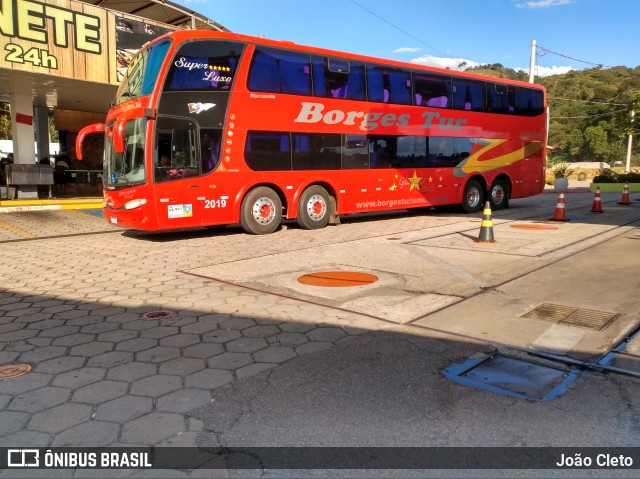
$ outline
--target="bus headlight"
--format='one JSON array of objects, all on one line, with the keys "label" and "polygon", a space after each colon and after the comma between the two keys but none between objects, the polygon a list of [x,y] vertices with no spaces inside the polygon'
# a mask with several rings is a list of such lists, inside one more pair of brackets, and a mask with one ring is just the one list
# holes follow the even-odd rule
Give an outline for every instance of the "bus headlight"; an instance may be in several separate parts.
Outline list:
[{"label": "bus headlight", "polygon": [[146,204],[147,200],[145,199],[136,199],[128,202],[124,204],[124,209],[129,210],[133,209],[138,208]]}]

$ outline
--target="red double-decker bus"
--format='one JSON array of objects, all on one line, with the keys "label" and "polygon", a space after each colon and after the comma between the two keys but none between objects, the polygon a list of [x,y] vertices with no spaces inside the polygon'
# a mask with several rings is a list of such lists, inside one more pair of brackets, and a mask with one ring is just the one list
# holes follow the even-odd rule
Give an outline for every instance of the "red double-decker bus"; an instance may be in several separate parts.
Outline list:
[{"label": "red double-decker bus", "polygon": [[164,35],[146,45],[133,60],[104,124],[90,125],[78,134],[77,154],[81,158],[81,143],[87,133],[105,133],[104,216],[111,224],[146,230],[158,230],[240,223],[248,233],[259,234],[272,233],[284,218],[295,219],[302,228],[315,229],[339,220],[339,215],[373,211],[457,205],[466,213],[479,211],[488,199],[495,210],[508,206],[509,200],[542,193],[545,178],[546,96],[542,86],[380,59],[223,32],[183,31]]}]

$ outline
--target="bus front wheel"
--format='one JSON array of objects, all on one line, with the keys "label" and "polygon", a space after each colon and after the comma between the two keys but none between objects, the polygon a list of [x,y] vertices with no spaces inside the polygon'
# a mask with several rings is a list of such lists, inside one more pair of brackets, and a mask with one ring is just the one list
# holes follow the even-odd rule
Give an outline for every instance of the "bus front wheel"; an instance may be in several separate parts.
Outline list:
[{"label": "bus front wheel", "polygon": [[280,224],[282,216],[282,204],[280,198],[275,191],[267,187],[258,187],[248,193],[242,202],[241,217],[241,225],[247,233],[258,235],[267,234],[274,232]]},{"label": "bus front wheel", "polygon": [[478,212],[483,208],[484,190],[479,182],[475,180],[470,180],[465,186],[462,201],[461,208],[463,212],[468,214]]},{"label": "bus front wheel", "polygon": [[306,229],[319,229],[324,227],[328,224],[330,217],[330,197],[328,192],[321,186],[315,185],[306,189],[302,194],[299,201],[298,212],[296,220],[299,226]]}]

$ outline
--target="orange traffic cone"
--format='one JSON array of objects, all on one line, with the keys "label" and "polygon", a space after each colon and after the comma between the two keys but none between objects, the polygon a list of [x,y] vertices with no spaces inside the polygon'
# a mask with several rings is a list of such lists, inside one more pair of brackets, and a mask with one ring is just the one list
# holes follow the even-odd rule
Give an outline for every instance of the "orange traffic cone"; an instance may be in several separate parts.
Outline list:
[{"label": "orange traffic cone", "polygon": [[603,213],[601,198],[601,192],[599,187],[597,187],[593,203],[591,212]]},{"label": "orange traffic cone", "polygon": [[549,220],[552,221],[558,221],[565,222],[570,220],[566,218],[565,213],[564,192],[560,192],[554,215],[555,216]]},{"label": "orange traffic cone", "polygon": [[618,204],[623,205],[630,205],[628,182],[625,182],[621,199],[618,203]]},{"label": "orange traffic cone", "polygon": [[475,241],[482,244],[491,244],[496,242],[494,238],[493,229],[493,224],[491,214],[490,204],[488,200],[485,204],[479,237]]}]

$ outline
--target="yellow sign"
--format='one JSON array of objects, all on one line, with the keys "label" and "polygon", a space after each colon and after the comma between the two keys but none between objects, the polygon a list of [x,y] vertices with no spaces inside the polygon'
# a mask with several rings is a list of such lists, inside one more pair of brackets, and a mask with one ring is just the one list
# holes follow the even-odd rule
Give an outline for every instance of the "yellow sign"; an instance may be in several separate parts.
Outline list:
[{"label": "yellow sign", "polygon": [[115,40],[115,34],[109,34],[110,29],[115,33],[114,15],[106,10],[87,4],[70,0],[0,0],[0,67],[10,68],[109,83],[114,81],[115,65],[108,57],[109,47]]}]

